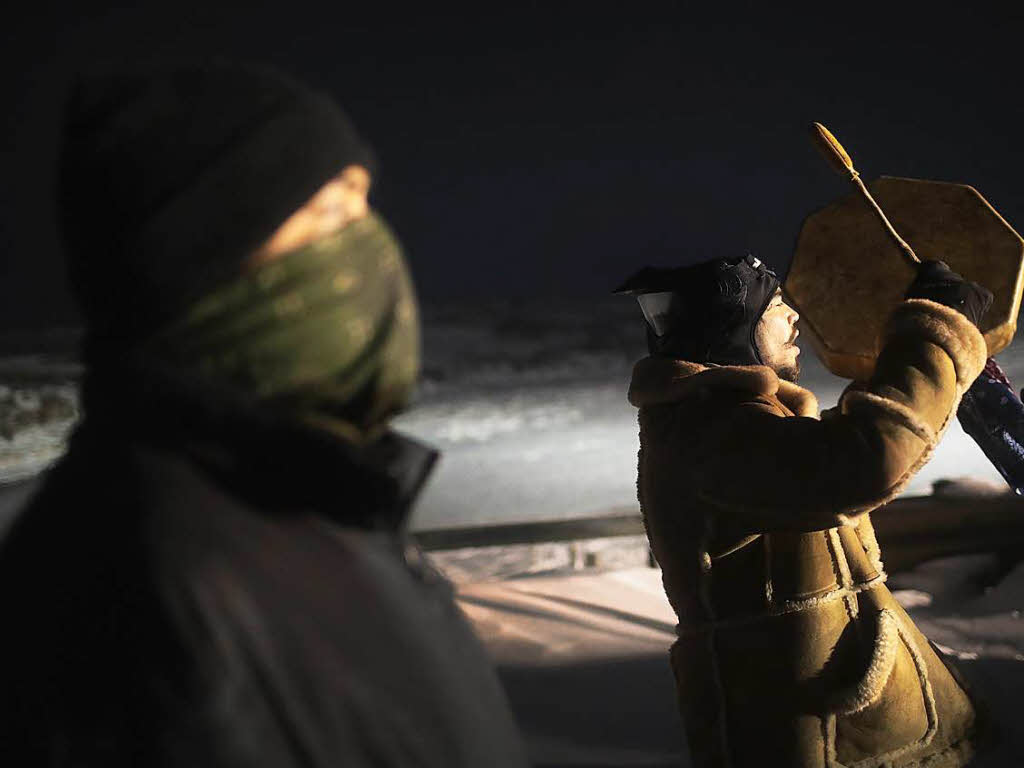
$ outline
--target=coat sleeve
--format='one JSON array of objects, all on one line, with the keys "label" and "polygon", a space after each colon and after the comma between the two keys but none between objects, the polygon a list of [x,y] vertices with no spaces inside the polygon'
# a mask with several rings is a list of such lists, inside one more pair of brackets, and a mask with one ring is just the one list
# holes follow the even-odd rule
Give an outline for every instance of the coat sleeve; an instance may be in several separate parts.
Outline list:
[{"label": "coat sleeve", "polygon": [[753,399],[724,413],[722,421],[712,429],[701,477],[700,497],[757,530],[816,530],[854,523],[857,517],[895,497],[929,458],[954,414],[963,394],[983,368],[987,349],[981,332],[959,312],[928,300],[912,299],[899,306],[887,324],[875,371],[868,383],[853,385],[843,393],[837,412],[822,420],[803,417],[783,417],[765,400]]}]

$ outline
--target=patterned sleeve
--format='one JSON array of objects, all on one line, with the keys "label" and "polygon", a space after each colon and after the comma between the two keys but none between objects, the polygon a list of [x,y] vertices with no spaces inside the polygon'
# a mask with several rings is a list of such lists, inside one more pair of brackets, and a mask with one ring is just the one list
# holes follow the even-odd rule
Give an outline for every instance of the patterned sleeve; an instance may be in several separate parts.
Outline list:
[{"label": "patterned sleeve", "polygon": [[975,381],[964,395],[958,410],[958,418],[965,432],[970,435],[1018,496],[1024,493],[1024,404],[1011,387],[1009,380],[993,358],[989,358],[983,372]]}]

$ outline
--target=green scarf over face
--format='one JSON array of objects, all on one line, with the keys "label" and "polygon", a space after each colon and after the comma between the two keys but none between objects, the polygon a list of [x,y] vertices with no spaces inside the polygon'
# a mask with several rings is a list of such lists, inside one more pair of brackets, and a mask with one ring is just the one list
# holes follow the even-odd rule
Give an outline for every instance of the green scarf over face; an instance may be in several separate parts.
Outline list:
[{"label": "green scarf over face", "polygon": [[409,273],[398,241],[382,219],[372,213],[327,236],[263,264],[203,296],[151,343],[150,350],[182,371],[247,399],[278,408],[298,419],[332,429],[351,439],[361,439],[407,403],[418,375],[420,352],[418,313]]}]

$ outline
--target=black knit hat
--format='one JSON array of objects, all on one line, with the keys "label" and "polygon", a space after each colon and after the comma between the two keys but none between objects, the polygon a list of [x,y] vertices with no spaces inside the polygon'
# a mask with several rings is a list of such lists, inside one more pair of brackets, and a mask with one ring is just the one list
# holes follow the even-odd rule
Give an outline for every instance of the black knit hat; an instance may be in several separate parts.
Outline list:
[{"label": "black knit hat", "polygon": [[694,362],[730,365],[763,365],[755,339],[755,328],[779,285],[776,274],[754,257],[749,255],[738,259],[716,258],[693,266],[670,269],[646,267],[631,277],[614,292],[637,296],[647,324],[649,351],[655,355],[681,358]]},{"label": "black knit hat", "polygon": [[82,79],[72,91],[66,113],[60,170],[59,208],[72,282],[90,329],[90,354],[98,347],[111,351],[132,346],[210,287],[238,273],[243,260],[330,179],[351,163],[372,167],[372,155],[342,111],[328,96],[314,91],[273,70],[249,65],[218,62],[155,72],[110,74]]}]

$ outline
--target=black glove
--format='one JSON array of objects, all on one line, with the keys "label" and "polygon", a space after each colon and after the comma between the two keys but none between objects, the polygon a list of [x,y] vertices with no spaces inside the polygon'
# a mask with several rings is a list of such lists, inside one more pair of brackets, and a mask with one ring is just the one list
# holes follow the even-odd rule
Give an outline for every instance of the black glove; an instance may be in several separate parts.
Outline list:
[{"label": "black glove", "polygon": [[993,293],[978,283],[966,281],[962,276],[952,271],[943,261],[923,261],[919,266],[917,277],[907,290],[906,298],[922,298],[937,302],[958,310],[979,327],[983,317],[993,302]]}]

